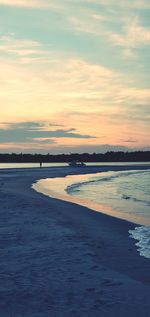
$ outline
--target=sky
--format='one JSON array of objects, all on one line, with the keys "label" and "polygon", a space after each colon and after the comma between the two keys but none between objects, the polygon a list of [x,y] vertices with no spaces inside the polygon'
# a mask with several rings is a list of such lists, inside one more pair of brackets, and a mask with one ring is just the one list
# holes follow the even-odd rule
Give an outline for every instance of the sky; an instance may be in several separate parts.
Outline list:
[{"label": "sky", "polygon": [[150,65],[149,61],[150,53],[150,0],[36,0],[0,0],[0,136],[0,153],[14,152],[19,153],[50,153],[91,152],[105,152],[111,150],[123,150],[150,149]]}]

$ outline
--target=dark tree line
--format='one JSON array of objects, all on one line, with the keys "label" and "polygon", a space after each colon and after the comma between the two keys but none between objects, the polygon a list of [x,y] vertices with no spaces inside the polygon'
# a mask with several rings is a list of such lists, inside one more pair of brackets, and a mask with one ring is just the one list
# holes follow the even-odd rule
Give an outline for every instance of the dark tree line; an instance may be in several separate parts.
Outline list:
[{"label": "dark tree line", "polygon": [[111,151],[103,154],[101,153],[95,153],[91,154],[87,153],[78,154],[80,153],[60,154],[56,155],[46,154],[24,154],[20,153],[20,154],[13,153],[9,154],[0,154],[0,163],[36,163],[41,162],[45,163],[52,162],[69,162],[75,160],[77,160],[85,162],[134,162],[145,162],[150,161],[150,151],[142,151],[128,152],[124,152],[120,151],[116,152]]}]

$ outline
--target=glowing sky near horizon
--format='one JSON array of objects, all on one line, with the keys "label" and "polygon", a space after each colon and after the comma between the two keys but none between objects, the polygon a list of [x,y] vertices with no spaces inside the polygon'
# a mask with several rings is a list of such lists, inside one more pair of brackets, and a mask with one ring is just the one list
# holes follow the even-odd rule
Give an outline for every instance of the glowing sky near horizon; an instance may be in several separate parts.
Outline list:
[{"label": "glowing sky near horizon", "polygon": [[150,4],[149,0],[94,0],[0,0],[0,115],[0,152],[41,152],[45,153],[78,152],[97,152],[116,149],[127,149],[150,148],[150,91],[149,87],[150,79],[149,63],[150,49]]}]

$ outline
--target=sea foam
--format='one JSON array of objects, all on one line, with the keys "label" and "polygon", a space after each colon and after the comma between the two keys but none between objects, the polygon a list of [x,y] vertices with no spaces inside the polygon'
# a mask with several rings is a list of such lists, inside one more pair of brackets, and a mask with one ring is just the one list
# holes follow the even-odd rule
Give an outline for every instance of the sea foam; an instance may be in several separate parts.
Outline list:
[{"label": "sea foam", "polygon": [[139,241],[136,244],[136,245],[141,256],[143,256],[147,258],[150,258],[150,227],[142,226],[138,227],[134,227],[136,228],[133,230],[129,230],[130,237],[133,238]]}]

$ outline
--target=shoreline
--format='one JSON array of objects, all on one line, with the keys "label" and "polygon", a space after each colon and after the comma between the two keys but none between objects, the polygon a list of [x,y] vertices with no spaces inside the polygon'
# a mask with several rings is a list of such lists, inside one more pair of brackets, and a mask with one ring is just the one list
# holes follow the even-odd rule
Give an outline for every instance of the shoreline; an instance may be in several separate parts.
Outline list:
[{"label": "shoreline", "polygon": [[17,317],[40,317],[46,317],[50,314],[55,317],[101,316],[108,317],[117,316],[122,317],[135,315],[137,316],[148,315],[150,308],[149,298],[150,284],[149,260],[140,256],[137,252],[134,240],[127,236],[127,231],[136,227],[133,223],[92,211],[88,208],[71,203],[47,197],[34,191],[31,186],[37,179],[52,177],[63,177],[68,174],[75,174],[100,172],[102,167],[89,167],[84,170],[61,168],[46,168],[37,170],[3,170],[0,174],[0,186],[1,216],[0,225],[2,246],[1,251],[1,262],[2,282],[0,288],[0,311],[2,316],[9,317],[13,314]]},{"label": "shoreline", "polygon": [[[150,221],[149,219],[145,219],[141,216],[137,216],[133,214],[126,214],[120,209],[121,210],[116,210],[109,204],[96,203],[88,198],[82,198],[77,196],[79,195],[70,195],[66,189],[79,183],[86,183],[89,179],[90,177],[94,177],[102,175],[103,178],[104,174],[107,176],[108,171],[104,172],[102,171],[99,173],[90,174],[68,175],[64,177],[65,178],[61,177],[41,179],[32,185],[33,189],[34,189],[38,192],[43,194],[49,197],[62,200],[86,207],[89,209],[117,218],[128,221],[138,226],[150,226]],[[149,169],[150,171],[150,166]]]}]

